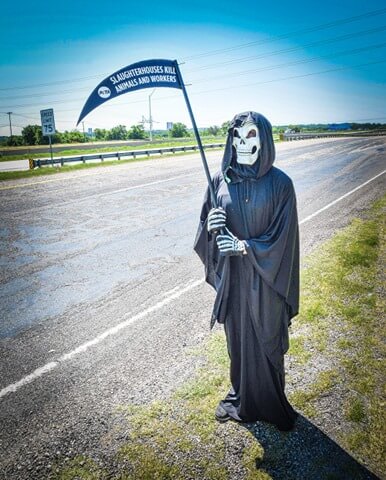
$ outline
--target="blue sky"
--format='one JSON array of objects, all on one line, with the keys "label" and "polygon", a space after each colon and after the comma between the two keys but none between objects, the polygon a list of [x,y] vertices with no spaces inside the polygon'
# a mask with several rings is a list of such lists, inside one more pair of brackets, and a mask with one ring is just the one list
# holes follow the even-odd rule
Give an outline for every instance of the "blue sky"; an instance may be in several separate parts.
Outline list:
[{"label": "blue sky", "polygon": [[[149,58],[176,58],[183,63],[181,68],[188,91],[198,126],[206,126],[222,123],[236,113],[248,109],[260,111],[275,124],[354,121],[369,120],[386,122],[386,7],[382,1],[357,2],[352,0],[317,2],[236,2],[232,1],[158,2],[151,0],[145,2],[69,1],[65,3],[13,1],[5,0],[2,6],[0,29],[2,51],[0,69],[0,135],[9,134],[7,111],[11,111],[15,134],[28,123],[40,123],[39,110],[54,107],[57,127],[60,131],[74,128],[80,111],[89,94],[104,77],[129,64]],[[152,90],[143,90],[122,96],[98,108],[85,118],[85,127],[109,128],[118,124],[132,125],[148,114],[148,96]],[[165,128],[167,121],[181,121],[190,125],[181,92],[169,89],[157,89],[152,96],[153,117],[157,122],[153,128]]]}]

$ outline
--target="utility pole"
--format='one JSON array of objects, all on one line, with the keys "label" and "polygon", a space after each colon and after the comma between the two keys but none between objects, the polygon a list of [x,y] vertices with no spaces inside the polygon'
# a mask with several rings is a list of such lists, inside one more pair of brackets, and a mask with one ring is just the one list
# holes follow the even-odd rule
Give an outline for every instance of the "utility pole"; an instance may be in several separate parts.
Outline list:
[{"label": "utility pole", "polygon": [[149,104],[149,132],[150,142],[152,142],[152,131],[153,123],[151,109],[151,97],[154,93],[156,89],[154,89],[151,94],[150,94],[148,98]]},{"label": "utility pole", "polygon": [[11,140],[13,135],[12,131],[12,127],[11,116],[13,112],[7,112],[8,116],[9,116],[9,120],[10,134]]},{"label": "utility pole", "polygon": [[86,136],[85,131],[84,122],[82,121],[83,135],[85,140],[86,140]]}]

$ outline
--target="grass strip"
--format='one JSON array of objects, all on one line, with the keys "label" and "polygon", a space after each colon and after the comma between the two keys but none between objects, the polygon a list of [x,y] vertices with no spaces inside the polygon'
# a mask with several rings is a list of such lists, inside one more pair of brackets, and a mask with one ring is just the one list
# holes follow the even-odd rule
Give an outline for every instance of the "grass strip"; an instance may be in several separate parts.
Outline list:
[{"label": "grass strip", "polygon": [[[196,139],[186,139],[144,143],[139,145],[126,145],[122,144],[121,146],[103,146],[97,145],[93,148],[76,148],[61,150],[53,152],[55,157],[61,157],[82,155],[93,154],[106,153],[118,151],[120,152],[129,151],[146,150],[150,149],[167,148],[197,145]],[[30,158],[35,159],[50,158],[49,146],[47,144],[47,152],[43,153],[33,153],[34,148],[44,148],[44,145],[40,145],[32,147],[30,152],[28,153],[9,155],[0,155],[0,161],[11,161]],[[205,137],[205,143],[209,144],[216,143],[225,143],[225,137]],[[87,143],[83,145],[91,145]],[[28,146],[20,148],[28,148]]]},{"label": "grass strip", "polygon": [[322,393],[337,387],[344,407],[338,414],[344,423],[339,439],[341,445],[353,454],[358,460],[371,466],[373,470],[381,474],[386,474],[386,452],[383,446],[386,435],[386,394],[384,378],[386,363],[385,286],[386,244],[385,240],[386,224],[385,218],[386,196],[374,204],[365,219],[354,219],[349,226],[341,231],[305,260],[306,267],[302,270],[300,314],[295,323],[298,329],[307,328],[307,339],[299,350],[296,343],[291,345],[290,353],[302,360],[309,351],[316,352],[309,361],[315,364],[318,355],[322,355],[334,365],[334,370],[321,372],[309,389],[297,390],[289,396],[297,408],[307,415],[318,417],[318,401]]},{"label": "grass strip", "polygon": [[[55,157],[61,157],[92,154],[106,153],[118,151],[120,152],[176,147],[197,145],[197,141],[193,138],[189,139],[171,140],[156,142],[150,142],[138,145],[126,145],[122,144],[121,146],[101,146],[95,145],[95,148],[76,148],[61,150],[53,152]],[[37,159],[50,158],[49,147],[47,144],[47,152],[41,153],[34,153],[34,149],[38,149],[44,148],[44,144],[37,146],[32,146],[30,152],[26,153],[5,155],[0,153],[0,162],[24,159]],[[216,137],[205,136],[201,138],[206,144],[225,143],[226,139],[224,136]],[[280,141],[279,135],[275,134],[273,136],[275,142]],[[17,150],[17,146],[13,149],[3,149],[3,152]],[[29,146],[19,147],[24,149],[29,148]],[[83,145],[91,145],[87,143]]]},{"label": "grass strip", "polygon": [[[117,160],[98,162],[81,163],[72,165],[66,165],[62,166],[58,165],[53,167],[52,166],[37,168],[33,170],[22,171],[0,172],[0,181],[43,176],[48,175],[52,175],[69,172],[80,170],[85,170],[103,167],[107,167],[142,161],[147,161],[157,159],[170,159],[179,156],[183,156],[197,154],[197,151],[193,151],[189,152],[179,152],[167,154],[146,156],[126,159],[128,160]],[[215,151],[219,149],[211,149],[211,151]]]},{"label": "grass strip", "polygon": [[[70,171],[107,166],[121,165],[123,163],[128,163],[148,160],[160,158],[168,158],[182,155],[197,154],[198,150],[192,151],[160,154],[133,158],[129,158],[125,160],[106,160],[98,162],[94,160],[89,163],[70,165],[72,164],[61,166],[59,165],[36,168],[33,170],[0,172],[0,181],[4,181],[9,180],[62,173]],[[104,153],[110,153],[118,150],[111,147],[102,147],[97,149],[83,150],[78,149],[55,152],[55,157],[61,157],[81,155],[87,157],[87,154]],[[139,146],[120,147],[118,151],[131,151],[183,146],[178,142],[168,142],[156,144],[147,144]],[[13,155],[0,157],[0,162],[28,159],[34,159],[49,158],[50,154],[33,154]],[[211,139],[209,143],[225,143],[224,137]],[[184,146],[196,145],[195,141],[191,140],[183,143]],[[209,150],[211,151],[218,150],[216,147]],[[208,142],[209,140],[206,136],[205,141]],[[275,142],[280,141],[275,138]]]}]

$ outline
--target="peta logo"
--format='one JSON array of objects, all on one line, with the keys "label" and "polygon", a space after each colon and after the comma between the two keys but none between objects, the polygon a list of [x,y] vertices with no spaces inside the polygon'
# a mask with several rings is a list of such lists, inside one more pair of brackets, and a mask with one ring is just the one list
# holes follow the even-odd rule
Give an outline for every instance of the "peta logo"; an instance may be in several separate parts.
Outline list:
[{"label": "peta logo", "polygon": [[109,88],[105,86],[101,86],[98,90],[98,94],[101,98],[106,99],[110,97],[111,93],[111,92]]}]

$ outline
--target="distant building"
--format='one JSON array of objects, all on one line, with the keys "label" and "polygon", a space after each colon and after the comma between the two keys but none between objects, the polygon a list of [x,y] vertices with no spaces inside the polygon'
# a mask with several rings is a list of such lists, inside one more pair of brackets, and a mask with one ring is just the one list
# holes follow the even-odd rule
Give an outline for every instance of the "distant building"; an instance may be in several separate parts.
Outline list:
[{"label": "distant building", "polygon": [[329,124],[328,126],[328,130],[332,131],[336,131],[351,130],[351,124],[347,123],[342,123],[340,124]]},{"label": "distant building", "polygon": [[167,122],[166,126],[167,130],[171,130],[173,127],[173,122]]}]

